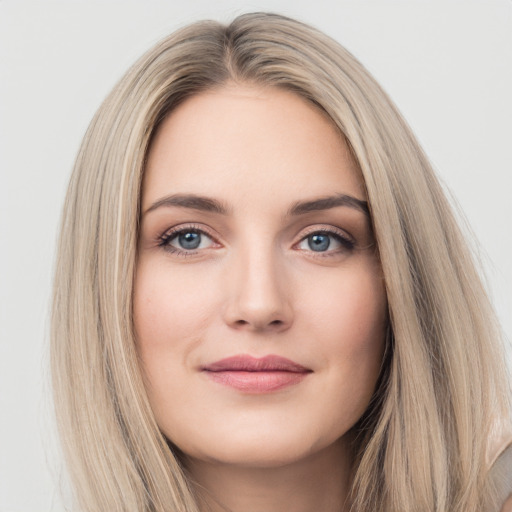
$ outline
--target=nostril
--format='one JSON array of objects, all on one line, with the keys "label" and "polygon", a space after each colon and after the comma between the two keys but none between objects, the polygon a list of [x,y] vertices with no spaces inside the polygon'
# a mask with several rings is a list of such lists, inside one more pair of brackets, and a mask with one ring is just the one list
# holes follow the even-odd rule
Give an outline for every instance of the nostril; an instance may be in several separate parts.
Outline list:
[{"label": "nostril", "polygon": [[232,323],[235,326],[240,328],[245,327],[249,325],[254,325],[255,328],[260,329],[267,327],[274,328],[279,328],[283,326],[284,322],[278,319],[271,321],[267,323],[260,324],[257,322],[251,322],[243,319],[239,319]]}]

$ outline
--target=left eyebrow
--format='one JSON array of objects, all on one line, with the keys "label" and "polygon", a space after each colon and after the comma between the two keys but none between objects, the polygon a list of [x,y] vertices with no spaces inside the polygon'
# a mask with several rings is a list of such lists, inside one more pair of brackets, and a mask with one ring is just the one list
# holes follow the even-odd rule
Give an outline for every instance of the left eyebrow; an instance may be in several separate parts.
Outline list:
[{"label": "left eyebrow", "polygon": [[160,199],[155,202],[142,213],[144,215],[156,209],[163,207],[170,207],[175,206],[190,209],[216,213],[223,215],[227,215],[228,211],[227,207],[219,201],[208,197],[192,194],[174,194]]},{"label": "left eyebrow", "polygon": [[293,216],[302,215],[311,212],[325,210],[341,206],[344,206],[352,208],[362,212],[369,218],[370,216],[368,203],[367,202],[346,194],[336,194],[336,195],[324,197],[308,201],[302,201],[294,203],[288,212],[288,215]]}]

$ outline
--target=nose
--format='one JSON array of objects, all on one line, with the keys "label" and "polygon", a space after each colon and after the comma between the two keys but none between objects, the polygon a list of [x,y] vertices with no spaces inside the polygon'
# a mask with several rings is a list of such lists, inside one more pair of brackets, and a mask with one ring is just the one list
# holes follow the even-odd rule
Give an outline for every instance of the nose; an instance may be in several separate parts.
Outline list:
[{"label": "nose", "polygon": [[251,251],[238,257],[227,273],[226,287],[227,293],[224,311],[224,321],[233,329],[257,332],[281,332],[287,330],[293,323],[293,311],[291,305],[291,297],[292,291],[286,279],[282,262],[277,258],[272,256],[271,251],[265,252],[261,250],[257,252]]}]

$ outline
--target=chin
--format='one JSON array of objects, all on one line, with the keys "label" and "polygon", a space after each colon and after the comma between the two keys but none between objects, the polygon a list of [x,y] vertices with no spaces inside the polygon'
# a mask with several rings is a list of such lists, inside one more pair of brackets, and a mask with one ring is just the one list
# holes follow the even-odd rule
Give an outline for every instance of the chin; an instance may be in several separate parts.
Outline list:
[{"label": "chin", "polygon": [[291,432],[285,428],[276,433],[257,432],[252,436],[214,436],[210,433],[208,444],[199,446],[184,446],[185,457],[202,461],[212,464],[230,465],[242,468],[277,468],[296,463],[321,453],[328,448],[343,444],[341,439],[308,439],[307,432]]}]

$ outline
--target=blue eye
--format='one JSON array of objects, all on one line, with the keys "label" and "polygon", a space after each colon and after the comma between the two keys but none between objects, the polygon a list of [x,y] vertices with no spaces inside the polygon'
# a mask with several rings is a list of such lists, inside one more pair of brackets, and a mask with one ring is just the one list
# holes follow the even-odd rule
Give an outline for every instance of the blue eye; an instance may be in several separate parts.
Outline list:
[{"label": "blue eye", "polygon": [[335,253],[354,250],[355,242],[338,232],[316,231],[303,238],[298,245],[298,249],[306,251],[310,251],[318,253]]},{"label": "blue eye", "polygon": [[167,233],[160,238],[160,245],[171,252],[180,252],[185,253],[210,247],[215,244],[212,238],[202,231],[197,229],[185,228]]}]

